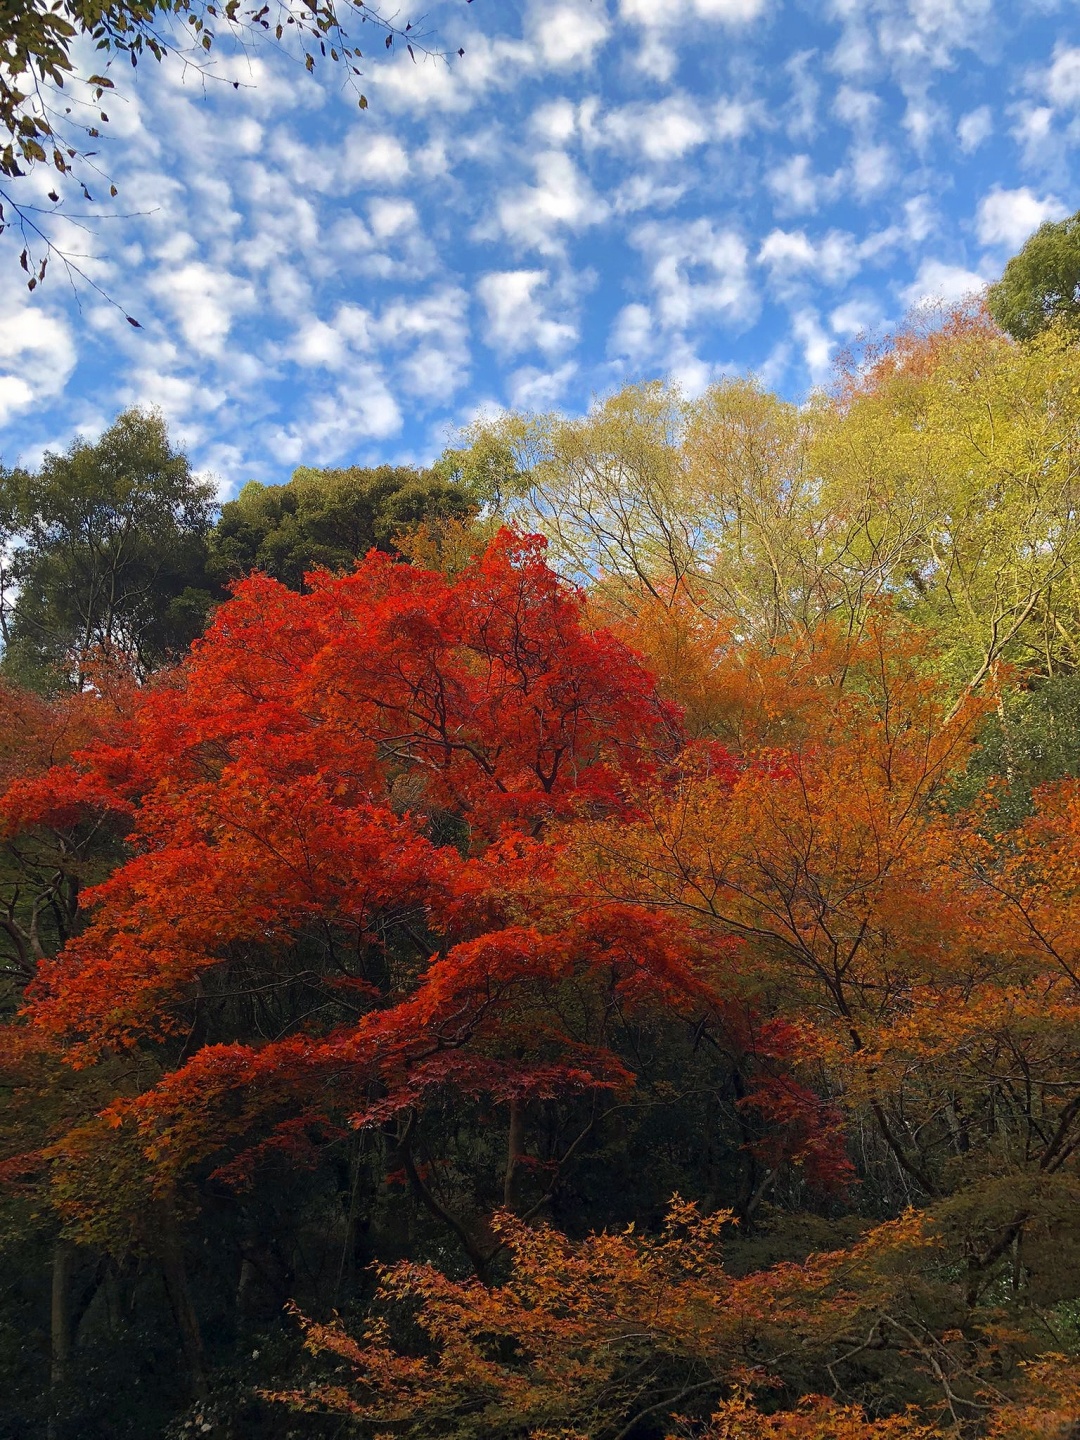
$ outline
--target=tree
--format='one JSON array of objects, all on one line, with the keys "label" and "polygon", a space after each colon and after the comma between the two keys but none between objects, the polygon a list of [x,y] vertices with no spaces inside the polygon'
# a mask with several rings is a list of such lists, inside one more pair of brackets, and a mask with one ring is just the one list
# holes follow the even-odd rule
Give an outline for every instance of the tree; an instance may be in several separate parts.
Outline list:
[{"label": "tree", "polygon": [[887,615],[873,616],[863,637],[850,637],[825,626],[817,635],[792,637],[777,649],[736,647],[723,658],[730,693],[741,691],[728,734],[740,759],[735,773],[715,763],[707,742],[696,764],[681,764],[670,778],[639,796],[637,823],[583,825],[575,834],[573,852],[593,887],[619,901],[679,911],[744,945],[740,969],[747,994],[764,997],[815,1030],[835,1066],[850,1057],[849,1083],[864,1098],[896,1164],[928,1194],[936,1190],[919,1155],[910,1153],[888,1115],[879,1032],[926,988],[946,984],[946,956],[966,955],[957,888],[950,862],[957,841],[937,820],[932,796],[943,781],[963,768],[971,752],[976,721],[987,705],[971,700],[951,717],[932,675],[921,674],[920,640]]},{"label": "tree", "polygon": [[[579,826],[563,863],[585,869],[589,885],[617,902],[692,914],[704,928],[740,941],[740,983],[764,1015],[800,1016],[801,1051],[821,1054],[853,1125],[858,1113],[877,1130],[887,1164],[862,1171],[864,1185],[921,1201],[963,1255],[968,1304],[978,1306],[1012,1264],[1012,1289],[1052,1305],[1074,1292],[1080,1261],[1080,1230],[1066,1219],[1080,1189],[1074,1163],[1080,1142],[1078,958],[1075,945],[1077,782],[1069,779],[1035,794],[1031,818],[1004,834],[996,834],[997,784],[965,814],[946,817],[940,798],[969,762],[980,718],[993,708],[993,696],[970,697],[957,709],[927,662],[926,641],[879,614],[859,639],[826,632],[772,649],[719,648],[719,665],[727,674],[723,733],[740,758],[736,774],[709,762],[681,766],[637,801],[643,819]],[[996,1134],[989,1171],[985,1138],[992,1115]],[[756,1102],[768,1114],[769,1095]]]},{"label": "tree", "polygon": [[[725,1267],[723,1249],[733,1233],[724,1212],[705,1217],[676,1197],[658,1234],[592,1234],[576,1243],[544,1226],[530,1228],[506,1213],[497,1218],[512,1263],[501,1283],[491,1287],[447,1277],[431,1265],[408,1263],[380,1267],[379,1307],[363,1335],[354,1339],[342,1325],[302,1322],[310,1350],[332,1362],[327,1379],[273,1396],[299,1413],[340,1415],[362,1435],[401,1434],[413,1440],[620,1440],[630,1436],[722,1440],[928,1440],[990,1434],[997,1440],[1041,1440],[1068,1433],[1080,1392],[1071,1358],[1055,1354],[1026,1364],[1020,1334],[959,1329],[942,1244],[915,1214],[870,1229],[856,1244],[739,1276]],[[869,1415],[853,1396],[866,1395],[873,1374],[892,1394]]]},{"label": "tree", "polygon": [[286,486],[266,486],[251,480],[235,500],[225,503],[210,539],[210,569],[223,580],[231,580],[258,569],[298,591],[303,588],[306,573],[320,569],[338,572],[348,570],[371,549],[395,554],[399,542],[419,525],[471,520],[479,507],[469,488],[435,470],[423,472],[405,467],[384,466],[368,469],[357,467],[340,470],[298,469]]},{"label": "tree", "polygon": [[625,581],[634,593],[659,587],[677,589],[700,571],[702,549],[691,514],[680,450],[685,408],[679,394],[658,383],[630,387],[601,402],[581,421],[555,416],[505,418],[496,423],[494,440],[511,446],[522,481],[509,493],[506,512],[513,523],[548,534],[554,563],[577,583],[592,583],[609,577],[622,597]]},{"label": "tree", "polygon": [[[24,1328],[33,1335],[36,1299],[48,1318],[48,1410],[50,1435],[59,1412],[73,1403],[78,1388],[68,1368],[76,1332],[104,1277],[96,1261],[79,1256],[60,1230],[57,1213],[38,1183],[49,1143],[86,1120],[113,1097],[118,1076],[102,1071],[75,1078],[56,1057],[29,1043],[26,1031],[12,1022],[40,962],[56,954],[81,926],[81,891],[105,877],[121,859],[124,826],[86,805],[56,808],[44,824],[19,824],[8,810],[0,833],[0,1023],[4,1024],[0,1074],[5,1102],[0,1112],[0,1155],[19,1157],[6,1168],[0,1212],[0,1250],[17,1275]],[[130,676],[97,666],[92,687],[46,699],[0,681],[0,711],[4,720],[0,742],[0,788],[6,795],[21,784],[41,784],[52,767],[69,761],[80,748],[114,742],[124,733],[132,692]],[[33,1384],[13,1347],[4,1383],[13,1395]],[[36,1271],[49,1275],[47,1307],[22,1280]],[[28,1403],[45,1399],[42,1386]]]},{"label": "tree", "polygon": [[[978,312],[957,312],[928,330],[913,326],[893,337],[841,382],[835,401],[823,411],[810,459],[822,478],[821,501],[824,517],[844,516],[856,505],[862,515],[844,562],[853,571],[878,570],[881,590],[915,621],[941,635],[943,664],[957,690],[986,683],[1003,663],[1017,664],[1027,673],[1049,675],[1075,666],[1079,466],[1075,351],[1054,331],[1023,348],[1009,343]],[[907,533],[899,547],[882,546],[878,538],[900,524]],[[839,608],[857,623],[862,612]]]},{"label": "tree", "polygon": [[1000,280],[988,288],[987,307],[995,322],[1016,341],[1027,342],[1058,322],[1071,332],[1080,318],[1080,213],[1058,222],[1044,222],[1007,264]]},{"label": "tree", "polygon": [[[503,1282],[489,1287],[446,1277],[433,1266],[404,1263],[380,1271],[380,1310],[359,1342],[338,1326],[307,1325],[308,1343],[316,1353],[329,1353],[346,1380],[277,1396],[298,1410],[345,1414],[366,1433],[484,1440],[621,1440],[621,1436],[669,1436],[674,1422],[694,1435],[732,1389],[745,1398],[720,1408],[771,1433],[759,1407],[746,1402],[754,1386],[768,1408],[821,1382],[836,1390],[850,1381],[869,1345],[857,1349],[844,1338],[858,1331],[875,1333],[919,1306],[921,1285],[914,1267],[926,1242],[914,1217],[883,1227],[851,1249],[738,1277],[726,1270],[723,1255],[732,1217],[721,1211],[707,1217],[676,1197],[656,1235],[594,1233],[575,1244],[546,1226],[528,1227],[505,1212],[495,1220],[512,1262]],[[835,1420],[851,1420],[853,1440],[930,1440],[930,1429],[911,1417],[878,1425],[824,1402],[816,1423],[777,1433],[826,1439]],[[393,1312],[408,1305],[420,1346],[408,1346]],[[899,1280],[894,1268],[900,1256],[912,1267],[909,1280]],[[880,1348],[905,1344],[897,1329]]]},{"label": "tree", "polygon": [[[60,764],[14,766],[0,804],[10,843],[29,852],[52,835],[106,833],[125,844],[117,866],[81,894],[77,926],[56,954],[50,931],[11,1044],[6,1169],[79,1271],[157,1275],[195,1389],[211,1385],[209,1333],[249,1335],[293,1299],[321,1323],[335,1307],[366,1304],[365,1266],[377,1260],[393,1303],[362,1346],[335,1331],[329,1362],[357,1367],[358,1384],[308,1373],[269,1385],[354,1417],[361,1434],[399,1427],[418,1436],[689,1433],[885,1440],[935,1422],[970,1440],[1017,1407],[1052,1416],[1069,1401],[1023,1399],[1020,1361],[1070,1346],[1080,1263],[1076,782],[1033,797],[1031,819],[998,836],[992,794],[958,808],[954,791],[994,694],[957,696],[939,640],[878,601],[856,627],[836,619],[747,642],[738,617],[713,620],[688,592],[612,606],[639,653],[601,624],[605,610],[551,571],[542,540],[502,532],[482,554],[435,572],[373,550],[349,573],[311,575],[303,594],[259,572],[238,583],[188,657],[139,686],[113,724],[61,749]],[[725,1239],[726,1265],[704,1244],[681,1245],[686,1225]],[[663,1208],[674,1189],[699,1206],[664,1230]]]},{"label": "tree", "polygon": [[655,629],[665,608],[686,615],[688,605],[742,638],[771,644],[830,620],[857,633],[884,601],[940,634],[955,693],[985,684],[1004,662],[1044,675],[1076,665],[1080,463],[1075,348],[1054,331],[1028,346],[1014,346],[976,308],[906,326],[838,374],[836,386],[799,410],[747,381],[724,381],[693,401],[660,384],[635,386],[602,400],[583,418],[503,416],[487,438],[511,445],[522,478],[503,502],[503,514],[550,536],[553,565],[630,616],[648,608]]},{"label": "tree", "polygon": [[162,417],[133,409],[121,415],[96,443],[75,442],[65,454],[47,453],[38,472],[6,471],[0,480],[12,518],[0,606],[5,672],[39,688],[81,684],[95,658],[126,661],[140,678],[183,651],[204,625],[216,588],[206,575],[207,542],[213,511],[213,487],[192,476],[186,457],[171,446]]},{"label": "tree", "polygon": [[[501,1247],[488,1222],[497,1202],[529,1212],[548,1204],[612,1111],[632,1112],[636,1074],[661,1071],[649,1054],[662,1027],[715,1040],[702,1067],[725,1092],[740,1071],[731,1148],[761,1141],[773,1172],[794,1164],[826,1185],[847,1177],[832,1111],[791,1075],[791,1035],[783,1025],[758,1026],[742,1002],[707,984],[688,928],[631,906],[567,901],[551,872],[564,826],[624,808],[623,790],[677,739],[676,716],[656,699],[649,675],[611,635],[586,627],[583,600],[545,567],[539,545],[504,534],[454,581],[372,552],[350,576],[324,577],[304,596],[260,575],[242,583],[185,665],[136,695],[134,730],[119,744],[85,747],[68,767],[11,787],[4,804],[14,826],[46,825],[84,807],[132,824],[131,858],[85,898],[92,916],[55,961],[40,962],[31,993],[32,1032],[74,1064],[90,1071],[113,1055],[138,1057],[142,1083],[52,1146],[53,1195],[71,1238],[109,1251],[139,1242],[151,1214],[156,1235],[203,1191],[258,1192],[281,1165],[304,1170],[358,1129],[367,1139],[373,1185],[395,1174],[435,1224],[456,1238],[478,1274],[487,1274]],[[639,1104],[671,1107],[679,1089],[669,1084]]]}]

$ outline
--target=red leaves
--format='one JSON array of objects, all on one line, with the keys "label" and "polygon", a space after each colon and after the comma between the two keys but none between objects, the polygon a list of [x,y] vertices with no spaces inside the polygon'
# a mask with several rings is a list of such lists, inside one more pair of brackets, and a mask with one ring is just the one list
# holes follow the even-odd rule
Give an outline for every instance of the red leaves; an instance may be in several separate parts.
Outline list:
[{"label": "red leaves", "polygon": [[[730,791],[744,769],[720,744],[699,741],[671,765],[677,718],[631,651],[605,631],[588,628],[584,596],[561,582],[544,563],[542,541],[504,533],[455,580],[371,553],[349,577],[312,576],[305,596],[258,575],[240,583],[182,667],[135,697],[131,721],[8,799],[16,819],[111,809],[131,825],[129,859],[83,898],[93,916],[55,961],[42,963],[30,992],[29,1019],[78,1065],[110,1052],[154,1047],[167,1072],[150,1091],[111,1110],[109,1123],[133,1124],[161,1185],[186,1166],[212,1159],[222,1177],[246,1182],[259,1158],[301,1156],[314,1124],[382,1125],[446,1099],[500,1105],[629,1088],[635,1078],[613,1043],[612,1015],[708,1016],[763,1082],[752,1094],[785,1158],[836,1173],[833,1115],[813,1112],[813,1097],[782,1079],[798,1046],[791,1035],[739,1034],[722,995],[731,948],[703,941],[690,922],[654,906],[597,899],[588,877],[558,863],[581,822],[627,819],[642,795],[697,783]],[[285,1023],[241,1020],[280,993],[303,997]]]},{"label": "red leaves", "polygon": [[827,1193],[845,1189],[854,1180],[854,1168],[846,1152],[842,1115],[839,1109],[824,1102],[807,1087],[796,1082],[789,1074],[765,1074],[756,1077],[753,1090],[740,1103],[741,1107],[752,1112],[763,1124],[765,1135],[750,1146],[753,1154],[773,1170],[788,1162],[801,1169],[810,1185],[818,1191]]}]

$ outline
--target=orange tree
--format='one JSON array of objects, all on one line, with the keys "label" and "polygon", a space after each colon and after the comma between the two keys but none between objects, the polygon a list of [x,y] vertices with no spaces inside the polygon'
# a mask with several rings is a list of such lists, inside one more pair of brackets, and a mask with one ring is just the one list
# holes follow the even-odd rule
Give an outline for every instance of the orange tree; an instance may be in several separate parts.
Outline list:
[{"label": "orange tree", "polygon": [[[704,932],[739,946],[738,982],[759,1015],[797,1018],[804,1068],[819,1060],[817,1095],[830,1094],[850,1120],[865,1206],[872,1212],[914,1202],[926,1207],[948,1248],[971,1324],[983,1324],[986,1308],[1007,1300],[1052,1336],[1078,1290],[1077,1153],[1080,1148],[1080,1001],[1075,933],[1078,786],[1069,780],[1038,793],[1034,815],[1019,828],[998,832],[1002,778],[969,813],[953,813],[949,789],[964,770],[993,697],[952,699],[938,678],[932,644],[880,611],[857,637],[824,630],[764,650],[721,643],[709,680],[711,730],[737,746],[739,766],[712,765],[704,742],[695,769],[686,750],[667,774],[650,776],[630,822],[599,820],[579,827],[563,859],[568,885],[689,918]],[[771,1110],[768,1091],[747,1104],[790,1118],[792,1081],[784,1077]],[[686,681],[700,694],[696,666],[681,661],[665,679],[671,695]],[[779,1181],[759,1140],[758,1195]]]},{"label": "orange tree", "polygon": [[[408,1262],[381,1268],[376,1312],[359,1340],[338,1325],[303,1321],[309,1350],[331,1362],[329,1381],[272,1396],[299,1412],[346,1416],[357,1435],[453,1436],[457,1440],[622,1440],[631,1436],[691,1437],[695,1440],[917,1440],[985,1434],[1004,1440],[1065,1434],[1080,1394],[1073,1365],[1061,1354],[1025,1362],[1000,1327],[972,1337],[939,1322],[950,1286],[939,1265],[943,1246],[925,1219],[913,1213],[873,1228],[852,1246],[739,1276],[725,1268],[723,1252],[732,1216],[722,1211],[708,1217],[676,1198],[658,1234],[596,1234],[576,1244],[545,1226],[530,1228],[505,1212],[495,1219],[513,1262],[502,1284],[451,1279],[432,1266]],[[423,1343],[402,1344],[408,1333]]]}]

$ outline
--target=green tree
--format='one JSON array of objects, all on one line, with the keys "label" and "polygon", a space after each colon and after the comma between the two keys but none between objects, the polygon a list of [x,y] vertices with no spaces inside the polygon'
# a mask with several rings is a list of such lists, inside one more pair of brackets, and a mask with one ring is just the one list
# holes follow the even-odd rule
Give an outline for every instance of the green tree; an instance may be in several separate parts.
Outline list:
[{"label": "green tree", "polygon": [[6,515],[6,551],[0,607],[6,673],[40,690],[82,682],[87,662],[96,655],[125,660],[141,678],[183,650],[201,630],[215,593],[206,573],[207,541],[214,513],[213,487],[193,477],[186,457],[172,446],[161,416],[133,409],[122,414],[96,443],[75,442],[65,454],[47,453],[38,472],[0,471],[0,515]]},{"label": "green tree", "polygon": [[1044,223],[1008,263],[1000,280],[988,289],[987,306],[995,322],[1017,341],[1029,341],[1057,320],[1073,327],[1080,318],[1080,216],[1079,212],[1065,220]]},{"label": "green tree", "polygon": [[349,569],[372,548],[395,552],[397,536],[425,521],[445,519],[469,520],[478,512],[477,502],[467,484],[436,469],[425,471],[387,466],[321,470],[301,467],[286,485],[268,486],[254,480],[245,485],[236,500],[226,503],[211,538],[211,569],[222,581],[260,569],[295,589],[302,590],[304,573],[322,568],[334,571]]}]

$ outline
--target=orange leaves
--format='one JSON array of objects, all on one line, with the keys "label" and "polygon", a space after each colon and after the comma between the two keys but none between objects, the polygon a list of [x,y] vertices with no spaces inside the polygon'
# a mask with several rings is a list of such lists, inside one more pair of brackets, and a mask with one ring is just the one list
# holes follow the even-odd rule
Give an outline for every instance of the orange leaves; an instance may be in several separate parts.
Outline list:
[{"label": "orange leaves", "polygon": [[756,976],[743,968],[751,986],[798,983],[846,1029],[870,1006],[876,1014],[940,968],[952,938],[962,931],[968,915],[957,903],[954,834],[934,813],[934,791],[968,756],[979,708],[972,700],[950,717],[923,669],[924,657],[916,638],[882,615],[858,639],[825,632],[763,655],[746,646],[728,662],[744,688],[737,729],[744,744],[737,767],[704,767],[691,748],[665,777],[634,792],[639,817],[632,824],[603,822],[578,828],[570,847],[577,865],[604,893],[679,910],[721,933],[744,937],[754,948]]},{"label": "orange leaves", "polygon": [[1024,1365],[1025,1379],[1022,1397],[1001,1407],[991,1417],[987,1433],[990,1440],[1043,1440],[1056,1435],[1068,1436],[1070,1429],[1074,1429],[1080,1409],[1080,1377],[1074,1355],[1051,1354]]},{"label": "orange leaves", "polygon": [[[936,686],[927,645],[893,616],[873,613],[857,637],[829,628],[757,649],[672,608],[675,639],[645,610],[635,623],[658,627],[668,694],[695,704],[701,734],[686,743],[646,667],[611,633],[590,627],[584,597],[555,579],[537,542],[505,534],[452,578],[370,555],[350,577],[316,576],[303,596],[256,576],[242,584],[181,668],[135,698],[131,719],[27,784],[13,818],[112,810],[130,830],[125,862],[84,896],[93,911],[55,959],[41,962],[27,1013],[31,1026],[79,1065],[126,1051],[143,1089],[106,1108],[57,1166],[131,1177],[131,1195],[162,1197],[195,1173],[241,1187],[278,1162],[304,1167],[358,1126],[380,1174],[403,1173],[413,1199],[451,1228],[485,1278],[497,1249],[483,1216],[451,1213],[459,1206],[544,1205],[570,1159],[630,1110],[639,1075],[656,1110],[699,1094],[723,1196],[747,1217],[786,1193],[844,1193],[853,1176],[842,1116],[870,1112],[884,1163],[930,1195],[1002,1131],[1001,1110],[1031,1078],[1022,1154],[995,1138],[994,1165],[1062,1167],[1073,1152],[1076,1003],[1070,991],[1080,812],[1070,790],[1046,797],[1040,815],[1000,853],[937,803],[947,780],[967,762],[982,701],[950,708]],[[700,1370],[725,1355],[723,1380],[694,1413],[702,1422],[755,1356],[752,1342],[796,1323],[811,1338],[849,1323],[893,1240],[877,1231],[873,1253],[740,1284],[718,1270],[650,1290],[663,1254],[606,1237],[586,1253],[543,1251],[564,1298],[583,1277],[616,1315],[581,1370],[582,1386],[614,1384],[604,1349],[646,1318],[618,1309],[639,1291],[666,1314],[663,1341]],[[592,1418],[543,1409],[578,1374],[555,1352],[535,1430],[590,1429]],[[996,1264],[989,1204],[957,1220],[989,1276]],[[470,1376],[502,1373],[473,1332],[453,1341]],[[564,1242],[513,1231],[519,1275],[528,1278],[532,1249]],[[443,1165],[447,1115],[467,1143]],[[858,1435],[858,1412],[839,1410],[827,1420]],[[824,1410],[789,1420],[811,1436]],[[505,1380],[508,1407],[524,1394],[518,1374]],[[414,1365],[409,1385],[443,1384]],[[594,1300],[574,1300],[582,1324]]]},{"label": "orange leaves", "polygon": [[[732,1218],[724,1211],[707,1217],[677,1196],[658,1235],[596,1233],[575,1244],[546,1226],[531,1228],[504,1212],[494,1222],[513,1262],[503,1281],[491,1286],[449,1279],[431,1266],[407,1262],[380,1270],[380,1298],[390,1317],[374,1319],[360,1343],[333,1327],[305,1325],[309,1346],[341,1360],[349,1382],[282,1398],[305,1409],[328,1409],[411,1437],[436,1436],[447,1416],[472,1416],[468,1435],[622,1435],[650,1416],[658,1426],[684,1415],[697,1421],[686,1433],[771,1439],[836,1436],[848,1440],[922,1440],[931,1433],[913,1418],[870,1423],[858,1409],[815,1400],[793,1413],[766,1417],[752,1401],[751,1386],[771,1409],[772,1391],[786,1386],[786,1375],[825,1376],[831,1364],[842,1371],[854,1329],[875,1331],[904,1288],[888,1268],[894,1254],[911,1257],[923,1242],[917,1221],[883,1227],[851,1250],[815,1256],[802,1265],[781,1265],[742,1279],[725,1271],[722,1251]],[[403,1304],[423,1338],[419,1356],[392,1342],[394,1309]],[[713,1429],[701,1427],[711,1413]]]},{"label": "orange leaves", "polygon": [[[821,1396],[805,1396],[797,1410],[763,1415],[744,1390],[738,1390],[715,1411],[707,1428],[692,1432],[703,1440],[933,1440],[942,1433],[937,1427],[925,1423],[913,1412],[882,1419],[869,1419],[861,1407],[837,1404]],[[676,1432],[668,1440],[679,1440]]]}]

